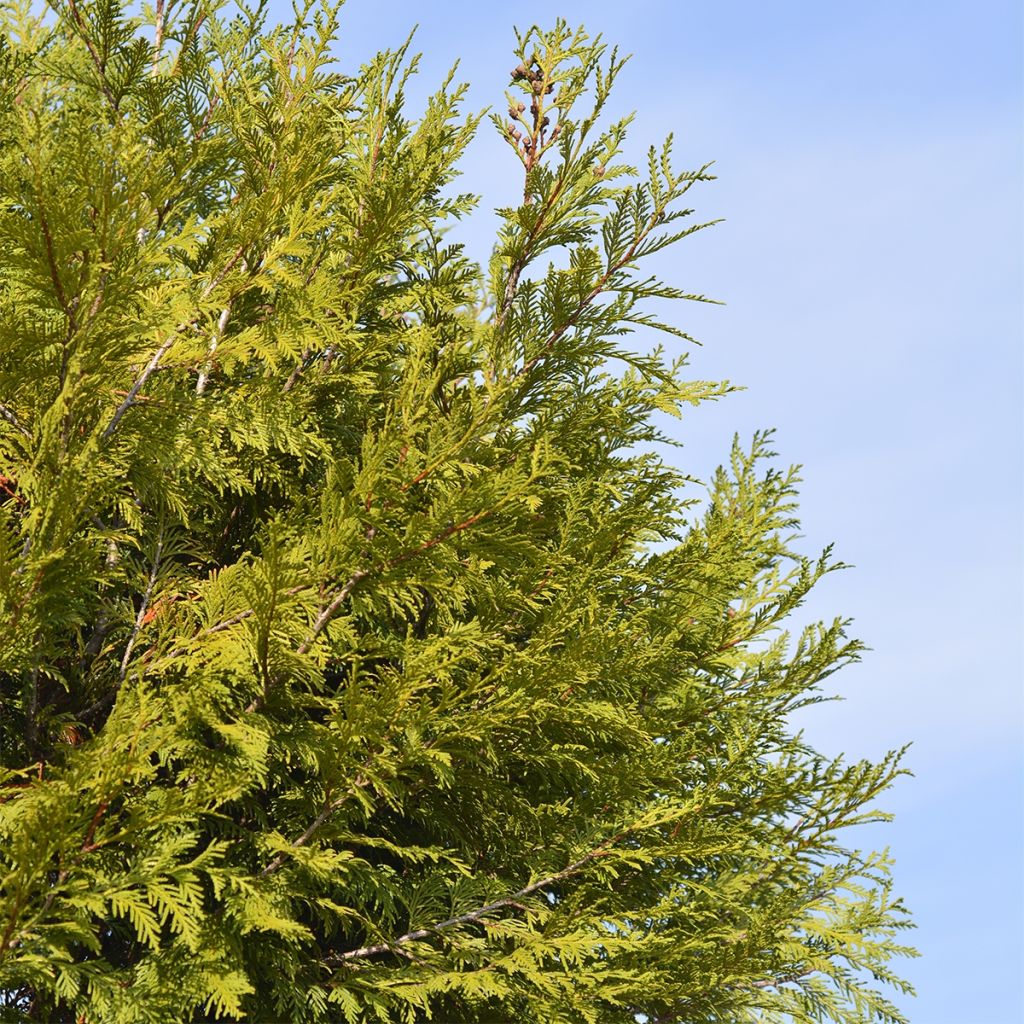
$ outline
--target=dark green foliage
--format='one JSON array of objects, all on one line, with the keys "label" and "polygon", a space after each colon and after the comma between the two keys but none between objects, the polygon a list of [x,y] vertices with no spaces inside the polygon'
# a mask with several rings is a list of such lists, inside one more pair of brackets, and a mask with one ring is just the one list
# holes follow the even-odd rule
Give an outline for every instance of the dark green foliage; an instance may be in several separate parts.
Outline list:
[{"label": "dark green foliage", "polygon": [[3,1019],[117,1024],[206,1020],[527,1022],[902,1021],[874,983],[906,988],[888,969],[906,915],[890,894],[886,856],[843,848],[843,829],[878,816],[873,803],[899,772],[895,755],[878,765],[829,763],[787,728],[787,714],[818,698],[819,682],[859,653],[839,621],[787,638],[780,625],[834,562],[793,553],[795,475],[771,469],[766,435],[736,448],[698,515],[685,476],[657,457],[652,416],[723,396],[729,386],[684,380],[682,359],[632,352],[623,339],[636,325],[659,326],[644,304],[650,297],[698,298],[646,275],[643,258],[701,228],[684,201],[708,172],[676,170],[667,144],[640,176],[617,157],[627,122],[605,125],[601,111],[622,61],[581,32],[532,30],[520,38],[502,132],[525,169],[523,200],[508,210],[487,273],[445,241],[442,228],[474,205],[449,187],[479,118],[459,115],[462,88],[448,80],[413,121],[404,113],[403,88],[416,63],[405,51],[381,54],[351,77],[331,65],[336,10],[309,6],[287,28],[267,29],[261,10],[164,1],[137,18],[114,0],[60,0],[44,19],[7,4],[0,44],[0,996]]}]

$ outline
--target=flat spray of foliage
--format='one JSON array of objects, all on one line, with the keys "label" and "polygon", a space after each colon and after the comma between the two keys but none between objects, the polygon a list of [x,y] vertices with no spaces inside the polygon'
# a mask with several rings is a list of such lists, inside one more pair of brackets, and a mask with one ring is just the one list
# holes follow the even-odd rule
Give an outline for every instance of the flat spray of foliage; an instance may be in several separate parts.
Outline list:
[{"label": "flat spray of foliage", "polygon": [[481,117],[459,115],[464,89],[450,77],[413,119],[403,109],[403,89],[417,62],[404,49],[380,54],[353,76],[334,69],[335,8],[309,7],[288,28],[267,28],[262,9],[160,0],[140,18],[111,0],[58,0],[40,20],[24,2],[6,5],[0,47],[0,744],[0,1012],[3,1020],[127,1024],[225,1020],[308,1022],[740,1022],[904,1020],[876,988],[908,989],[889,969],[906,914],[890,893],[887,857],[842,846],[847,826],[881,817],[872,803],[900,772],[895,755],[878,764],[830,762],[785,724],[830,673],[859,654],[838,620],[788,639],[779,626],[834,563],[793,554],[795,474],[770,468],[765,435],[735,449],[698,515],[687,477],[658,458],[654,417],[724,395],[729,386],[684,379],[682,360],[627,347],[632,329],[658,327],[647,299],[697,298],[649,276],[644,259],[701,228],[684,204],[707,171],[678,171],[666,144],[639,174],[618,157],[628,121],[605,121],[606,100],[623,60],[565,24],[519,36],[505,114],[493,121],[524,170],[522,195],[509,198],[488,268],[473,264],[442,230],[474,206],[449,186]]}]

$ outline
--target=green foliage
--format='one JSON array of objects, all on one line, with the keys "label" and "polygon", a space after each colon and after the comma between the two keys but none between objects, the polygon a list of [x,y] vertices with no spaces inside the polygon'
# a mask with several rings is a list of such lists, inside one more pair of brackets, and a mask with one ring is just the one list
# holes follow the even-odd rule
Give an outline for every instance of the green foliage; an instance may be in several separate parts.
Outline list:
[{"label": "green foliage", "polygon": [[645,257],[704,227],[684,204],[708,170],[678,171],[667,142],[640,175],[619,157],[629,119],[608,125],[602,112],[623,60],[565,24],[519,36],[506,117],[493,119],[525,170],[522,201],[506,209],[489,268],[476,267],[443,232],[475,202],[450,187],[480,118],[459,113],[464,91],[450,76],[414,119],[402,96],[417,62],[403,46],[346,75],[332,63],[336,8],[306,5],[287,28],[268,28],[262,8],[162,0],[139,16],[115,0],[61,0],[42,18],[23,0],[5,5],[0,43],[0,744],[0,998],[3,1020],[114,1023],[212,1020],[344,1022],[902,1021],[875,983],[908,989],[890,970],[907,917],[890,892],[888,858],[841,845],[847,827],[881,817],[874,800],[900,772],[896,754],[878,764],[829,762],[786,725],[789,713],[820,698],[820,681],[860,652],[838,620],[787,637],[782,624],[835,561],[793,552],[795,475],[772,468],[767,434],[735,449],[698,513],[684,475],[658,458],[654,417],[725,395],[729,385],[685,380],[684,360],[628,347],[633,328],[658,326],[647,299],[697,298],[644,272]]}]

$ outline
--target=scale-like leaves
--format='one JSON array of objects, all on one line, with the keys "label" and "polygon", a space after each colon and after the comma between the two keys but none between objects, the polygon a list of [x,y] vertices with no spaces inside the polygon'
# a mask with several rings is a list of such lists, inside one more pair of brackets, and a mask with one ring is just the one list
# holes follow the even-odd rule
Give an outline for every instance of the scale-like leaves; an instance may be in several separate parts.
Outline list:
[{"label": "scale-like leaves", "polygon": [[333,60],[338,7],[299,4],[293,24],[269,28],[265,4],[164,0],[139,12],[114,0],[57,0],[45,17],[20,2],[0,8],[0,885],[0,1018],[13,1021],[192,1022],[202,1020],[551,1022],[902,1021],[877,987],[909,991],[892,967],[908,917],[891,890],[889,857],[847,848],[851,827],[885,818],[876,801],[902,770],[896,753],[876,764],[823,759],[787,723],[790,712],[823,699],[822,681],[862,652],[843,619],[787,632],[810,589],[841,563],[796,550],[796,472],[775,469],[768,433],[734,449],[706,492],[662,459],[656,413],[683,414],[733,388],[686,378],[686,355],[645,345],[648,330],[692,341],[650,304],[707,298],[647,270],[646,258],[708,226],[686,205],[710,169],[678,170],[669,138],[639,174],[621,158],[630,117],[605,117],[624,58],[566,23],[519,34],[505,116],[493,120],[523,167],[522,196],[506,197],[490,264],[479,268],[444,231],[476,203],[452,185],[480,117],[459,112],[466,89],[450,74],[418,114],[407,109],[411,43],[344,71]]}]

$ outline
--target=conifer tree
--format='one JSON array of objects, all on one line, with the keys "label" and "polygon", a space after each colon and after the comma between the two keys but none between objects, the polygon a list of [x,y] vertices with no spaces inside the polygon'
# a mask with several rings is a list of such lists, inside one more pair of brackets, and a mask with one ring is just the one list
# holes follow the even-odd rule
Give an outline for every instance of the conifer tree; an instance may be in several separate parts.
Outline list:
[{"label": "conifer tree", "polygon": [[629,344],[634,328],[662,330],[679,352],[688,336],[652,315],[649,299],[704,300],[645,271],[647,257],[705,227],[686,204],[710,173],[678,169],[667,141],[638,173],[620,157],[628,122],[605,115],[622,57],[564,22],[518,35],[506,114],[491,118],[522,170],[523,195],[508,197],[489,267],[476,266],[444,233],[476,200],[453,189],[459,159],[483,118],[459,112],[465,90],[450,74],[421,111],[407,112],[403,94],[417,61],[406,46],[347,72],[332,61],[338,8],[308,3],[286,27],[270,27],[263,8],[212,0],[157,0],[141,14],[117,0],[56,0],[43,16],[26,0],[4,4],[0,62],[0,1008],[3,1020],[128,1024],[225,1020],[309,1022],[902,1022],[879,988],[909,989],[890,969],[908,919],[890,890],[888,856],[847,848],[847,828],[882,816],[874,802],[901,771],[897,753],[876,764],[824,759],[786,724],[834,670],[859,656],[840,619],[787,636],[786,620],[835,560],[794,551],[796,471],[775,469],[767,433],[735,448],[702,497],[683,471],[663,461],[654,419],[727,394],[729,385],[688,380],[684,357]]}]

